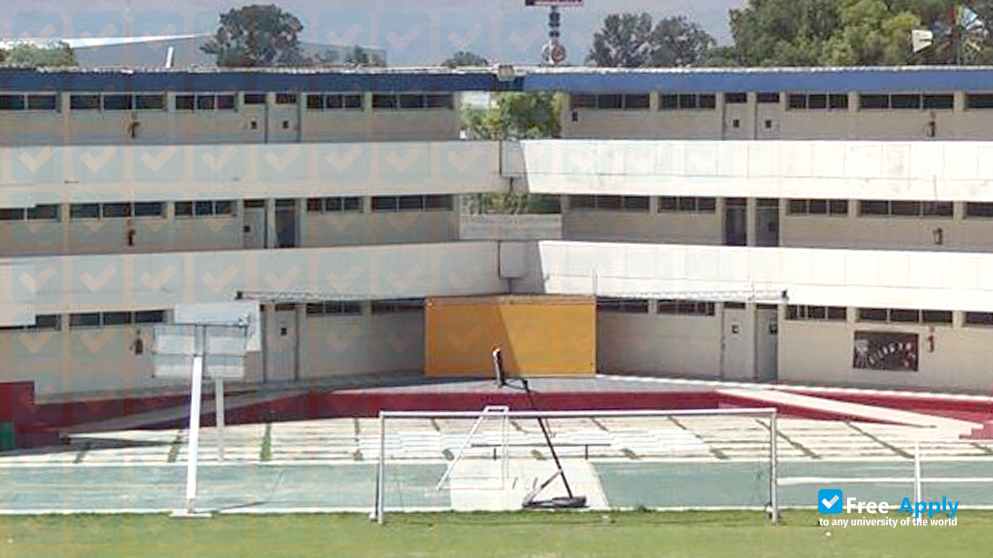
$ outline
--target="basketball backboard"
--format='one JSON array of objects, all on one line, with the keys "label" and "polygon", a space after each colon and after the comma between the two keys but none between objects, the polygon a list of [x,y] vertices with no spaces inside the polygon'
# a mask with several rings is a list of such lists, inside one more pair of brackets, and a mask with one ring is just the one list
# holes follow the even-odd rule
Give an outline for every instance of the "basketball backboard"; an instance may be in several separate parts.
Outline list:
[{"label": "basketball backboard", "polygon": [[[250,301],[232,301],[234,302],[182,304],[175,306],[174,323],[178,325],[190,324],[211,325],[247,325],[248,329],[247,351],[254,352],[261,350],[260,317],[260,310],[258,302]],[[215,352],[208,350],[208,354]]]}]

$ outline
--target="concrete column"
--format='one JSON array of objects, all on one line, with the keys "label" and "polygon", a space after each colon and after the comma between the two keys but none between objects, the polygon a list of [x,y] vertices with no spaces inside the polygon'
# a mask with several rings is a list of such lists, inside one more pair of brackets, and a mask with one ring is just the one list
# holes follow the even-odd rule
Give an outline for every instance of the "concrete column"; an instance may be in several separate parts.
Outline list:
[{"label": "concrete column", "polygon": [[266,219],[265,248],[272,249],[277,246],[276,223],[275,198],[267,198],[265,201]]},{"label": "concrete column", "polygon": [[304,371],[308,369],[305,365],[305,355],[307,355],[307,346],[306,342],[307,338],[306,331],[308,323],[306,313],[306,304],[295,304],[296,335],[295,344],[296,352],[294,376],[294,380],[299,381],[302,377]]},{"label": "concrete column", "polygon": [[758,228],[758,221],[757,198],[752,198],[750,197],[746,199],[746,228],[747,234],[746,245],[750,247],[757,246]]}]

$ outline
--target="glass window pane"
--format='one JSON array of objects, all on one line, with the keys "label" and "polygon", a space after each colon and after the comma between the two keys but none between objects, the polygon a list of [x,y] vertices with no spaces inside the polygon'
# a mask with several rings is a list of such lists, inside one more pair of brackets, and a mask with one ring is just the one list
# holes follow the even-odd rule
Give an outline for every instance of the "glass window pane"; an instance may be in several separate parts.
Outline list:
[{"label": "glass window pane", "polygon": [[398,203],[399,209],[403,211],[422,210],[424,209],[424,200],[423,196],[415,195],[417,196],[400,196]]},{"label": "glass window pane", "polygon": [[763,104],[772,104],[780,102],[780,93],[776,92],[759,92],[757,95],[757,102]]},{"label": "glass window pane", "polygon": [[450,94],[432,94],[425,96],[425,103],[427,108],[433,108],[454,109],[454,95]]},{"label": "glass window pane", "polygon": [[159,310],[155,310],[153,311],[143,311],[135,312],[134,321],[137,324],[165,323],[165,311]]},{"label": "glass window pane", "polygon": [[966,101],[967,108],[972,109],[989,109],[993,108],[993,94],[967,94]]},{"label": "glass window pane", "polygon": [[40,110],[53,111],[57,109],[57,99],[56,95],[28,95],[28,110]]},{"label": "glass window pane", "polygon": [[377,196],[372,198],[372,211],[396,211],[398,207],[398,201],[396,196]]},{"label": "glass window pane", "polygon": [[70,100],[70,110],[99,110],[100,106],[100,95],[71,95]]},{"label": "glass window pane", "polygon": [[735,92],[731,93],[725,93],[724,99],[726,104],[742,104],[747,103],[747,93],[743,92]]},{"label": "glass window pane", "polygon": [[363,109],[363,99],[362,95],[344,95],[343,98],[343,104],[346,109]]},{"label": "glass window pane", "polygon": [[986,325],[993,326],[993,313],[987,312],[966,312],[965,317],[965,323],[971,325]]},{"label": "glass window pane", "polygon": [[309,94],[306,101],[308,110],[320,110],[324,108],[325,99],[323,95],[315,94]]},{"label": "glass window pane", "polygon": [[860,96],[860,109],[889,109],[890,96],[886,95],[874,95],[864,94]]},{"label": "glass window pane", "polygon": [[325,211],[332,212],[341,211],[342,207],[342,198],[338,197],[325,198]]},{"label": "glass window pane", "polygon": [[843,321],[847,319],[847,309],[844,307],[833,307],[828,307],[828,316],[827,316],[829,320],[838,320]]},{"label": "glass window pane", "polygon": [[812,215],[827,215],[827,200],[811,199],[813,200],[809,200],[808,213]]},{"label": "glass window pane", "polygon": [[712,197],[701,197],[697,199],[697,212],[712,213],[716,211],[716,198]]},{"label": "glass window pane", "polygon": [[216,103],[216,97],[213,95],[198,95],[196,98],[196,106],[197,110],[214,110]]},{"label": "glass window pane", "polygon": [[678,97],[679,109],[696,109],[698,106],[698,96],[695,94],[680,94]]},{"label": "glass window pane", "polygon": [[180,111],[191,111],[195,109],[195,95],[177,95],[175,98],[175,110]]},{"label": "glass window pane", "polygon": [[373,96],[372,105],[374,109],[393,109],[397,108],[397,100],[395,95],[389,94],[377,94]]},{"label": "glass window pane", "polygon": [[622,206],[622,201],[621,196],[603,195],[598,195],[596,198],[596,204],[598,209],[611,210],[620,210]]},{"label": "glass window pane", "polygon": [[696,197],[679,197],[678,200],[678,211],[696,211]]},{"label": "glass window pane", "polygon": [[99,218],[100,214],[100,204],[74,204],[70,206],[70,217],[73,219],[88,219]]},{"label": "glass window pane", "polygon": [[952,324],[952,312],[949,311],[926,310],[922,312],[922,321],[925,323]]},{"label": "glass window pane", "polygon": [[625,196],[623,200],[623,209],[631,211],[649,211],[649,198],[645,196]]},{"label": "glass window pane", "polygon": [[939,110],[951,110],[954,106],[954,96],[950,94],[937,94],[933,95],[924,95],[923,102],[924,109]]},{"label": "glass window pane", "polygon": [[659,197],[659,211],[675,211],[678,206],[677,197],[665,196],[667,197]]},{"label": "glass window pane", "polygon": [[594,209],[596,205],[595,197],[591,195],[573,195],[569,197],[571,209]]},{"label": "glass window pane", "polygon": [[889,203],[884,200],[863,200],[859,202],[859,209],[860,215],[889,215]]},{"label": "glass window pane", "polygon": [[347,197],[343,199],[343,206],[345,211],[361,211],[362,209],[361,197]]},{"label": "glass window pane", "polygon": [[813,110],[820,109],[826,109],[828,106],[828,96],[825,94],[811,94],[808,98],[808,108]]},{"label": "glass window pane", "polygon": [[217,110],[235,110],[235,95],[217,95]]},{"label": "glass window pane", "polygon": [[648,109],[650,106],[650,96],[647,94],[638,94],[634,95],[624,95],[624,107],[628,110],[633,110]]},{"label": "glass window pane", "polygon": [[141,95],[137,95],[135,99],[135,105],[138,110],[165,110],[165,95],[161,94],[143,94]]},{"label": "glass window pane", "polygon": [[915,323],[920,321],[920,311],[913,309],[890,309],[890,320],[894,322],[911,323]]},{"label": "glass window pane", "polygon": [[425,199],[425,209],[444,210],[452,210],[453,207],[452,196],[446,195],[428,195]]},{"label": "glass window pane", "polygon": [[317,212],[319,213],[323,211],[324,204],[324,200],[321,198],[308,198],[307,201],[307,212]]},{"label": "glass window pane", "polygon": [[921,95],[917,94],[895,94],[891,96],[891,109],[921,109]]},{"label": "glass window pane", "polygon": [[25,209],[21,208],[0,208],[0,221],[17,221],[24,220],[25,216]]},{"label": "glass window pane", "polygon": [[277,105],[290,105],[297,104],[297,94],[293,93],[277,93],[275,101]]},{"label": "glass window pane", "polygon": [[623,97],[619,94],[602,94],[597,96],[597,109],[621,109],[623,106]]},{"label": "glass window pane", "polygon": [[862,321],[872,321],[885,322],[887,319],[887,309],[871,308],[860,308],[858,311],[858,319]]},{"label": "glass window pane", "polygon": [[791,109],[807,109],[807,96],[804,94],[790,94],[788,97],[788,107]]},{"label": "glass window pane", "polygon": [[101,322],[101,317],[100,313],[79,313],[70,315],[70,327],[99,327]]},{"label": "glass window pane", "polygon": [[790,199],[788,203],[788,213],[792,215],[802,215],[807,213],[807,200],[797,199]]},{"label": "glass window pane", "polygon": [[830,200],[829,205],[829,210],[831,215],[848,215],[848,200]]},{"label": "glass window pane", "polygon": [[107,326],[120,325],[127,325],[132,323],[133,319],[133,315],[129,312],[105,312],[103,315],[103,325]]},{"label": "glass window pane", "polygon": [[214,205],[212,201],[196,201],[195,204],[195,214],[198,216],[208,216],[214,214]]},{"label": "glass window pane", "polygon": [[35,320],[35,325],[32,329],[39,329],[56,330],[60,329],[61,315],[36,315]]},{"label": "glass window pane", "polygon": [[175,202],[175,216],[193,216],[193,202]]},{"label": "glass window pane", "polygon": [[25,96],[20,94],[11,95],[0,95],[0,110],[10,111],[15,110],[19,111],[25,109]]},{"label": "glass window pane", "polygon": [[58,220],[60,212],[60,205],[51,204],[49,205],[40,205],[27,209],[27,219],[36,220]]},{"label": "glass window pane", "polygon": [[580,109],[587,109],[596,108],[597,104],[597,100],[596,95],[586,94],[581,94],[577,93],[570,96],[570,105],[573,110]]},{"label": "glass window pane", "polygon": [[952,217],[953,213],[953,202],[922,202],[923,216]]},{"label": "glass window pane", "polygon": [[829,97],[829,109],[847,109],[849,104],[848,101],[848,94],[830,94]]},{"label": "glass window pane", "polygon": [[216,201],[214,204],[214,211],[216,215],[234,215],[234,201],[224,200],[222,201]]},{"label": "glass window pane", "polygon": [[666,94],[668,95],[660,95],[660,109],[666,110],[677,109],[679,105],[679,95]]},{"label": "glass window pane", "polygon": [[401,109],[420,109],[424,108],[424,96],[419,94],[404,94],[398,96],[398,104]]},{"label": "glass window pane", "polygon": [[716,95],[712,94],[700,94],[699,97],[699,109],[712,109],[716,108]]},{"label": "glass window pane", "polygon": [[102,205],[102,215],[106,218],[113,218],[130,217],[132,213],[132,207],[130,203],[108,203]]},{"label": "glass window pane", "polygon": [[993,218],[993,203],[986,203],[970,202],[966,204],[966,217]]},{"label": "glass window pane", "polygon": [[916,201],[891,201],[891,214],[898,216],[921,216],[921,203]]},{"label": "glass window pane", "polygon": [[245,93],[243,96],[243,103],[246,105],[264,105],[266,102],[266,95],[263,93]]}]

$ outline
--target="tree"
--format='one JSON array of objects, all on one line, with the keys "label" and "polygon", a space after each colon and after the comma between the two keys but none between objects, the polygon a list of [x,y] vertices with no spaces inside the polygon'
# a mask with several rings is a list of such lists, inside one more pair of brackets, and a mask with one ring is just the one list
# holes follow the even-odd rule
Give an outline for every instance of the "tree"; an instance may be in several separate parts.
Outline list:
[{"label": "tree", "polygon": [[440,64],[445,67],[452,68],[472,66],[489,66],[489,61],[485,58],[472,52],[466,51],[458,51]]},{"label": "tree", "polygon": [[841,19],[838,0],[750,0],[744,8],[730,10],[730,25],[738,63],[747,66],[816,66],[825,64],[824,56],[825,44],[841,26]]},{"label": "tree", "polygon": [[59,42],[48,46],[42,46],[26,43],[16,45],[6,51],[0,50],[0,60],[4,65],[42,67],[76,66],[77,62],[73,51],[65,42]]},{"label": "tree", "polygon": [[[563,101],[561,96],[552,93],[543,92],[539,93],[499,93],[494,104],[488,110],[468,109],[462,114],[469,139],[484,140],[513,140],[555,138],[561,136],[560,117]],[[475,197],[469,211],[479,213],[558,213],[558,197],[521,194],[488,194]]]},{"label": "tree", "polygon": [[653,19],[648,13],[636,14],[608,14],[601,30],[595,33],[592,47],[587,57],[587,61],[601,67],[664,67],[696,65],[706,59],[708,52],[716,46],[715,40],[698,25],[681,16],[660,19],[653,27]]},{"label": "tree", "polygon": [[378,54],[369,51],[359,46],[355,46],[345,57],[344,62],[347,65],[366,67],[381,67],[385,66],[385,61]]},{"label": "tree", "polygon": [[220,15],[220,26],[213,37],[201,47],[202,51],[216,56],[218,66],[227,67],[245,67],[302,65],[308,62],[301,52],[299,36],[303,29],[303,25],[298,18],[274,5],[252,5],[232,10]]}]

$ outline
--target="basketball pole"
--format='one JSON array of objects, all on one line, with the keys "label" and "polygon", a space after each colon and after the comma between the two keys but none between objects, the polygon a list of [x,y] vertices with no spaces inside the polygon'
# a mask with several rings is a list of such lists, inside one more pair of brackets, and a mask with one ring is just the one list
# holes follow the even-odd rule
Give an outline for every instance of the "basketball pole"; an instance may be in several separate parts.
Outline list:
[{"label": "basketball pole", "polygon": [[197,477],[202,386],[205,345],[205,327],[199,325],[195,327],[197,348],[193,360],[193,367],[191,391],[191,404],[189,430],[189,441],[187,465],[186,504],[186,513],[191,516],[195,514],[195,503],[197,492]]}]

